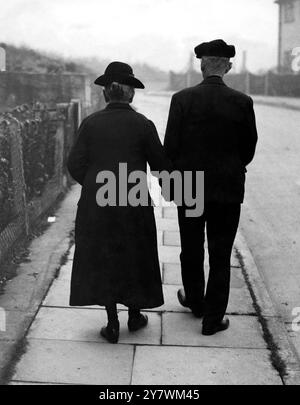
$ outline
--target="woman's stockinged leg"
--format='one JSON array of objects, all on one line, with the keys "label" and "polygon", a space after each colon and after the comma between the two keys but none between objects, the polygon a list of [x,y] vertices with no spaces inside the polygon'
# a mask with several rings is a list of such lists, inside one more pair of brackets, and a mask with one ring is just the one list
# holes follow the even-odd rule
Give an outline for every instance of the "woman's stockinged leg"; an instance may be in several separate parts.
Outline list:
[{"label": "woman's stockinged leg", "polygon": [[117,306],[116,303],[112,303],[114,304],[107,305],[106,308],[108,323],[110,325],[114,325],[118,324],[119,321],[118,320]]},{"label": "woman's stockinged leg", "polygon": [[140,309],[128,308],[128,327],[129,331],[134,332],[147,326],[148,322],[148,317],[145,315],[141,314]]},{"label": "woman's stockinged leg", "polygon": [[128,308],[128,315],[129,319],[134,319],[139,318],[141,314],[140,309],[138,309]]},{"label": "woman's stockinged leg", "polygon": [[116,303],[106,305],[106,310],[107,314],[108,322],[107,326],[102,328],[100,333],[102,337],[106,339],[108,342],[113,343],[117,343],[119,338],[119,323]]}]

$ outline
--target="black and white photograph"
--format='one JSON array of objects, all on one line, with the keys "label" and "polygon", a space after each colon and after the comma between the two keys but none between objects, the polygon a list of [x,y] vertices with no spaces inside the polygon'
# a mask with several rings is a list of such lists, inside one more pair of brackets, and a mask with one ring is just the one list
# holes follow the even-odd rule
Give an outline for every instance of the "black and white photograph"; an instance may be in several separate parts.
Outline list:
[{"label": "black and white photograph", "polygon": [[204,386],[300,386],[300,0],[0,0],[0,386],[65,386],[76,396],[75,386],[91,387],[84,400],[117,400],[127,404],[142,400],[203,400]]}]

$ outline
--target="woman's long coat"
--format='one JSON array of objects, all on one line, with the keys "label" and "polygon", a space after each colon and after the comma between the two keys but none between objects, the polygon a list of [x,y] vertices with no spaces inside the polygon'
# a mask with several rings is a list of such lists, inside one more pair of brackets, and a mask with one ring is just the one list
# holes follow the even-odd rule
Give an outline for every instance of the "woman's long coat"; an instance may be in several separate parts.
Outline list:
[{"label": "woman's long coat", "polygon": [[139,170],[146,173],[147,161],[151,169],[159,171],[169,168],[154,124],[145,117],[134,110],[127,104],[111,103],[103,110],[89,116],[81,124],[76,142],[68,159],[68,169],[73,178],[82,185],[75,226],[75,252],[72,272],[70,305],[75,306],[97,305],[104,306],[116,302],[135,308],[153,308],[163,305],[163,295],[157,247],[156,229],[153,206],[142,207],[122,206],[112,206],[101,207],[97,204],[96,195],[100,187],[106,183],[96,184],[98,172],[111,171],[118,177],[120,163],[127,163],[128,173]]}]

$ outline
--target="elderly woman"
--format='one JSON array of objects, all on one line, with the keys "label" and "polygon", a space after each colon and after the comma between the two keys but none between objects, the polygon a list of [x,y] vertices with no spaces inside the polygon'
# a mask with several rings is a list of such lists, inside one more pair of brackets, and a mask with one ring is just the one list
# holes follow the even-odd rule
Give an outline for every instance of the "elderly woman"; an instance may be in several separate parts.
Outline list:
[{"label": "elderly woman", "polygon": [[[104,94],[107,104],[105,109],[95,113],[84,119],[79,129],[78,138],[68,159],[68,168],[71,175],[82,187],[75,224],[75,252],[72,272],[70,306],[86,306],[97,305],[106,307],[108,323],[101,331],[101,335],[111,343],[117,343],[119,336],[119,324],[117,310],[118,303],[128,307],[128,331],[136,331],[146,326],[148,322],[147,316],[141,314],[140,310],[157,307],[163,304],[162,286],[157,247],[156,228],[153,209],[147,187],[146,174],[144,179],[147,195],[147,204],[132,204],[129,197],[127,203],[120,203],[120,194],[128,191],[127,197],[135,184],[128,184],[128,176],[133,173],[146,173],[148,161],[151,170],[160,171],[170,168],[154,124],[144,116],[136,112],[130,105],[135,93],[135,88],[144,88],[143,84],[135,77],[130,66],[120,62],[113,62],[107,68],[104,75],[100,76],[94,83],[104,87]],[[126,167],[128,173],[119,173],[119,168]],[[109,178],[108,173],[116,180],[108,184]]]}]

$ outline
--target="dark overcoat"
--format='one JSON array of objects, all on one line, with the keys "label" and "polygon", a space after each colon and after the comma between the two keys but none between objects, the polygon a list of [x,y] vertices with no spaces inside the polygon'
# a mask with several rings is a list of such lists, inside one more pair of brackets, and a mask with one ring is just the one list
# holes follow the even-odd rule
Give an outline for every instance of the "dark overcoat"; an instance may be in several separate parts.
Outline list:
[{"label": "dark overcoat", "polygon": [[247,95],[229,88],[219,76],[210,76],[197,86],[176,93],[172,98],[164,145],[167,154],[177,170],[204,171],[205,190],[205,202],[234,203],[242,203],[244,198],[244,191],[246,167],[254,157],[257,140],[257,131],[252,99]]},{"label": "dark overcoat", "polygon": [[134,308],[153,308],[163,305],[162,285],[157,246],[156,227],[153,206],[118,206],[118,195],[116,206],[101,207],[97,203],[96,198],[97,190],[106,183],[97,184],[96,179],[99,172],[108,171],[115,173],[118,188],[119,163],[126,163],[128,167],[128,174],[138,170],[146,173],[147,161],[152,171],[168,169],[167,161],[155,127],[153,123],[126,104],[112,103],[103,110],[95,113],[84,120],[80,127],[77,140],[68,158],[68,168],[71,175],[82,187],[75,224],[75,251],[72,271],[70,305],[75,306],[97,305],[104,306],[116,302]]}]

